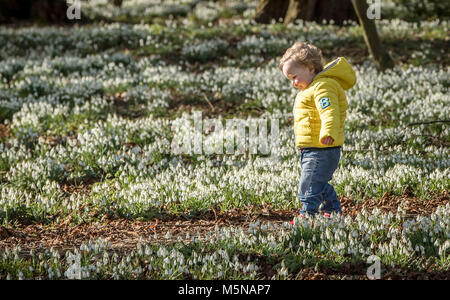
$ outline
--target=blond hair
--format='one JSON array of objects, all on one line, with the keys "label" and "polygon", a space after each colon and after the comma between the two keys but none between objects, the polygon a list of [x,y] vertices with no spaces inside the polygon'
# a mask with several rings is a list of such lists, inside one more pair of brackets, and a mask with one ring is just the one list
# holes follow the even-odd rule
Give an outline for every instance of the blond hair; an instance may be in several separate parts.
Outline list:
[{"label": "blond hair", "polygon": [[280,61],[279,67],[282,72],[285,62],[292,61],[298,65],[313,68],[316,74],[323,70],[323,66],[322,62],[323,58],[321,50],[314,46],[305,42],[298,41],[294,43],[291,47],[286,50]]}]

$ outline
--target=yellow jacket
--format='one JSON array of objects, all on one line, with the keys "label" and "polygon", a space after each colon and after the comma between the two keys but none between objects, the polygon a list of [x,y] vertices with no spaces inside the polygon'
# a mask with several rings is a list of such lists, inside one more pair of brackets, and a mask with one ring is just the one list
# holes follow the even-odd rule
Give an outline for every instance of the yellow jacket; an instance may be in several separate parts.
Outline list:
[{"label": "yellow jacket", "polygon": [[[324,69],[316,75],[306,89],[298,93],[296,97],[293,109],[295,142],[296,146],[301,148],[306,147],[317,147],[322,148],[343,145],[344,141],[344,135],[343,126],[346,115],[346,110],[348,106],[344,90],[351,88],[356,82],[355,72],[344,57],[338,57],[338,58],[324,66]],[[324,136],[331,136],[335,141],[330,145],[325,145],[319,142]]]}]

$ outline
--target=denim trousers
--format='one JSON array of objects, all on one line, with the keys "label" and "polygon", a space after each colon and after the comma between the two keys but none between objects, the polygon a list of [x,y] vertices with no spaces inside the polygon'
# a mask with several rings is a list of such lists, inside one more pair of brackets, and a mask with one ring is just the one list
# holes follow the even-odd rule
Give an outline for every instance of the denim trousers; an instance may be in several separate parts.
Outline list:
[{"label": "denim trousers", "polygon": [[337,169],[341,154],[341,146],[336,147],[320,148],[301,148],[301,176],[298,191],[298,197],[302,205],[301,214],[308,214],[313,215],[317,214],[320,206],[322,203],[321,211],[329,213],[336,212],[342,212],[341,205],[333,186],[328,183],[332,178],[333,173]]}]

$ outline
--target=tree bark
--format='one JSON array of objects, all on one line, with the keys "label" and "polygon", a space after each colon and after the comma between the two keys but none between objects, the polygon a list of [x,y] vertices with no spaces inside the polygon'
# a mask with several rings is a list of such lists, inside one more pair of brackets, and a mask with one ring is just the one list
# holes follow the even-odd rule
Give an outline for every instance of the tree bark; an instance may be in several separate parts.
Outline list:
[{"label": "tree bark", "polygon": [[309,0],[307,4],[305,20],[310,21],[314,20],[314,17],[318,1],[319,0]]},{"label": "tree bark", "polygon": [[333,20],[336,25],[342,25],[344,21],[351,20],[357,20],[357,16],[350,0],[318,0],[314,8],[314,18],[313,20],[319,23],[326,19],[328,21]]},{"label": "tree bark", "polygon": [[319,23],[325,20],[334,20],[334,23],[341,26],[345,20],[358,20],[350,0],[285,0],[281,1],[273,0],[260,0],[258,4],[255,20],[260,23],[270,23],[271,18],[277,20],[284,17],[284,24],[290,23],[297,19],[301,19],[307,21],[315,21]]},{"label": "tree bark", "polygon": [[379,37],[374,19],[369,19],[367,16],[367,12],[369,7],[365,0],[351,0],[357,15],[360,23],[363,29],[365,41],[369,49],[369,51],[375,63],[377,69],[383,72],[387,69],[394,67],[394,62],[389,54],[383,46]]},{"label": "tree bark", "polygon": [[41,0],[37,1],[32,1],[30,8],[31,19],[55,24],[64,23],[68,22],[67,15],[67,2],[63,0]]},{"label": "tree bark", "polygon": [[113,4],[118,7],[121,7],[122,5],[123,0],[113,0]]},{"label": "tree bark", "polygon": [[256,13],[254,18],[256,22],[261,23],[269,24],[273,18],[277,23],[280,18],[284,18],[286,14],[289,4],[289,0],[260,0],[256,9]]},{"label": "tree bark", "polygon": [[37,1],[31,0],[0,0],[0,22],[5,23],[12,23],[18,21],[30,21],[35,22],[35,21],[51,23],[64,23],[68,21],[66,16],[67,8],[67,4],[65,0],[41,0]]},{"label": "tree bark", "polygon": [[2,0],[0,3],[0,22],[4,23],[9,22],[15,19],[24,18],[30,18],[30,12],[29,8],[30,2],[29,0]]},{"label": "tree bark", "polygon": [[290,0],[288,8],[284,20],[284,24],[288,24],[291,23],[297,19],[301,19],[303,20],[310,21],[314,20],[314,16],[315,8],[318,0]]}]

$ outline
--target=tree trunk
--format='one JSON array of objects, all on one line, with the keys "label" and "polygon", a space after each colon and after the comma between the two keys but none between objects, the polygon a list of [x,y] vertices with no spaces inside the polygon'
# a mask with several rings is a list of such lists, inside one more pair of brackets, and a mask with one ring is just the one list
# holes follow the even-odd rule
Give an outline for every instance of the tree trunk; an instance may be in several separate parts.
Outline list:
[{"label": "tree trunk", "polygon": [[38,21],[46,23],[61,23],[69,21],[66,16],[67,8],[67,4],[65,0],[41,0],[37,1],[31,0],[0,0],[0,22],[5,23],[11,23],[17,21],[22,21],[24,20],[33,22]]},{"label": "tree trunk", "polygon": [[286,17],[284,19],[284,24],[292,23],[294,20],[299,19],[310,21],[314,20],[314,14],[316,5],[318,0],[290,0],[288,9],[286,13]]},{"label": "tree trunk", "polygon": [[256,9],[255,20],[256,22],[261,23],[269,24],[273,18],[277,23],[280,18],[284,18],[289,5],[289,0],[260,0]]},{"label": "tree trunk", "polygon": [[4,23],[9,22],[15,19],[26,18],[30,18],[30,9],[29,11],[30,0],[2,0],[0,3],[0,22]]},{"label": "tree trunk", "polygon": [[122,5],[123,0],[113,0],[113,4],[118,7],[121,7]]},{"label": "tree trunk", "polygon": [[369,19],[367,16],[367,12],[369,7],[365,0],[351,0],[361,25],[363,27],[364,37],[366,43],[369,49],[369,51],[374,60],[377,69],[381,71],[394,67],[394,62],[388,52],[384,48],[379,37],[374,19]]},{"label": "tree trunk", "polygon": [[284,17],[284,23],[287,24],[292,22],[297,19],[301,19],[307,21],[315,21],[319,23],[325,20],[334,20],[334,23],[341,26],[345,20],[358,20],[350,0],[285,0],[281,1],[273,0],[260,0],[258,4],[255,20],[260,23],[270,23],[271,18],[277,20]]},{"label": "tree trunk", "polygon": [[317,5],[318,0],[309,0],[307,4],[305,20],[311,21],[314,20],[314,17]]},{"label": "tree trunk", "polygon": [[319,23],[326,19],[328,21],[333,20],[336,25],[342,25],[344,21],[351,20],[357,21],[357,17],[354,9],[350,0],[318,0],[314,8],[314,21]]},{"label": "tree trunk", "polygon": [[67,10],[68,6],[65,0],[41,0],[37,1],[32,1],[30,8],[31,19],[41,21],[45,23],[64,23],[68,21],[67,14]]}]

